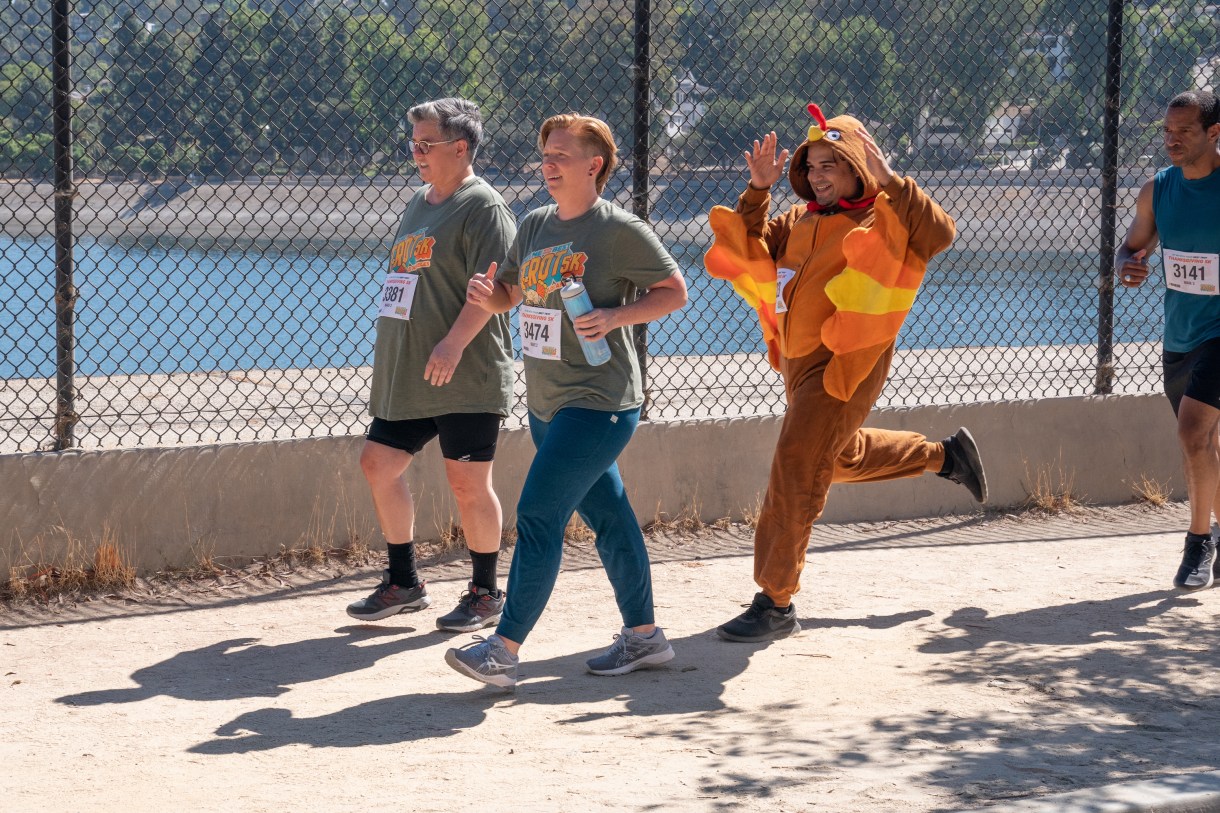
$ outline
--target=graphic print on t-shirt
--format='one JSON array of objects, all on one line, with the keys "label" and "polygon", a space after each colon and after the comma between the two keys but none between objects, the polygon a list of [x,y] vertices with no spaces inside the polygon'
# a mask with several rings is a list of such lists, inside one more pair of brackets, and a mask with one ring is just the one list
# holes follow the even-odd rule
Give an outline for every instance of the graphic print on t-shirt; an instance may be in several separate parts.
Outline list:
[{"label": "graphic print on t-shirt", "polygon": [[397,242],[392,249],[389,270],[389,274],[417,273],[430,266],[433,250],[435,243],[435,238],[426,236],[427,228],[406,235]]},{"label": "graphic print on t-shirt", "polygon": [[531,252],[524,257],[520,264],[520,285],[526,305],[536,306],[541,305],[549,294],[561,288],[565,278],[583,278],[587,256],[584,252],[572,252],[570,243],[547,247]]}]

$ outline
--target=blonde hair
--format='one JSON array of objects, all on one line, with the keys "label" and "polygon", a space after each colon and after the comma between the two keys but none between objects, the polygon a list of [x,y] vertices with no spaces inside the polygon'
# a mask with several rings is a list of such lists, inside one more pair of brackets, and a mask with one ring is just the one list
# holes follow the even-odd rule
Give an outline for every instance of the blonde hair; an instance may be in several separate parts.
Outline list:
[{"label": "blonde hair", "polygon": [[575,113],[553,115],[541,125],[538,141],[539,149],[544,148],[547,139],[554,130],[565,130],[571,132],[592,154],[603,157],[603,164],[595,178],[597,194],[602,194],[610,175],[618,164],[616,143],[609,126],[603,121],[594,117]]}]

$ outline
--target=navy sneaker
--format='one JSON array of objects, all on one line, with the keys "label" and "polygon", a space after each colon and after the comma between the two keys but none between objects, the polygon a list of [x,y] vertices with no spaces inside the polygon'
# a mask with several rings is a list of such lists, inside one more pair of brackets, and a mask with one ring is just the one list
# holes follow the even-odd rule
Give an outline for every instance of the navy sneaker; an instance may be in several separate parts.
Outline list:
[{"label": "navy sneaker", "polygon": [[795,605],[791,604],[784,610],[777,609],[772,599],[761,592],[756,594],[753,601],[745,612],[717,628],[718,637],[728,641],[745,642],[760,642],[785,638],[801,630],[795,611]]},{"label": "navy sneaker", "polygon": [[346,611],[349,616],[366,621],[374,621],[383,619],[402,612],[415,612],[426,608],[432,603],[426,592],[425,582],[421,582],[413,588],[403,588],[390,582],[390,571],[383,571],[382,583],[367,597],[348,605]]}]

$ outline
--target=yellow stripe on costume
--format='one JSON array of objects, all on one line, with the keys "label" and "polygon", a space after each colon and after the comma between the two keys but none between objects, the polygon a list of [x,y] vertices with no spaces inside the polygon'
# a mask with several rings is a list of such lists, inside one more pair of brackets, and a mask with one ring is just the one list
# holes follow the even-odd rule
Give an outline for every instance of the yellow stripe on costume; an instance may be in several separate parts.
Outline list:
[{"label": "yellow stripe on costume", "polygon": [[838,311],[843,311],[879,315],[888,313],[909,311],[913,304],[917,293],[917,289],[890,287],[884,286],[868,275],[856,269],[848,267],[833,278],[825,287],[826,294]]},{"label": "yellow stripe on costume", "polygon": [[730,281],[733,288],[753,309],[757,310],[763,302],[772,304],[776,301],[777,286],[776,282],[761,282],[744,274]]}]

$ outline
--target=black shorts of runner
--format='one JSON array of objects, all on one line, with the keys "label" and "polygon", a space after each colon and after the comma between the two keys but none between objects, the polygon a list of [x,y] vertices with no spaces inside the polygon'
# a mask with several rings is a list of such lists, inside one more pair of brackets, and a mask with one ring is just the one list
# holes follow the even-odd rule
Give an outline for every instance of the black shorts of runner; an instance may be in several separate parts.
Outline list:
[{"label": "black shorts of runner", "polygon": [[1183,397],[1189,397],[1220,410],[1220,338],[1207,340],[1187,353],[1163,351],[1164,390],[1170,401],[1176,415]]},{"label": "black shorts of runner", "polygon": [[393,421],[374,417],[366,435],[366,439],[416,455],[429,442],[438,435],[443,458],[461,462],[491,462],[494,458],[502,417],[489,413],[453,413],[434,417]]}]

